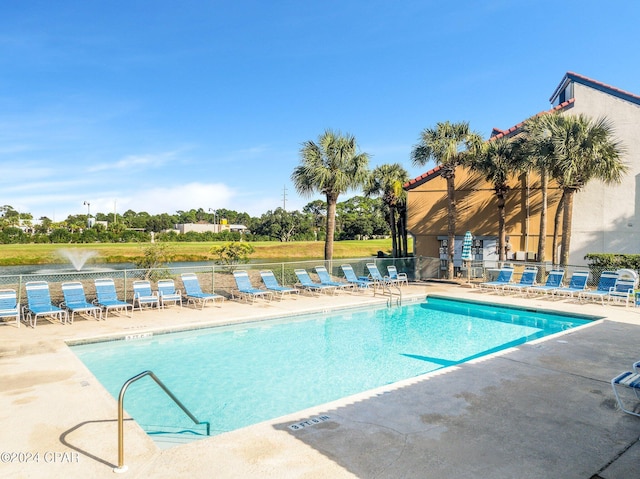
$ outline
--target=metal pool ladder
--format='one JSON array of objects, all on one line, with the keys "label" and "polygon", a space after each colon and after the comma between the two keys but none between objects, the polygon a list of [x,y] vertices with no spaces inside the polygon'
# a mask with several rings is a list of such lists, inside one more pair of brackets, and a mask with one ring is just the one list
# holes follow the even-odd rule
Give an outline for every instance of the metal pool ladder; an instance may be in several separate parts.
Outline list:
[{"label": "metal pool ladder", "polygon": [[202,422],[197,419],[167,387],[152,371],[147,370],[131,378],[124,383],[119,394],[118,405],[118,466],[112,470],[117,473],[124,473],[129,469],[124,463],[124,418],[124,398],[127,388],[134,382],[146,376],[150,376],[160,387],[186,414],[196,424],[202,424],[206,425],[206,434],[210,436],[210,426],[209,422]]},{"label": "metal pool ladder", "polygon": [[[397,285],[392,284],[388,283],[382,283],[382,294],[389,296],[387,300],[387,306],[389,307],[393,306],[393,300],[394,296],[397,296],[395,301],[397,306],[402,306],[402,293],[401,288]],[[376,290],[374,285],[374,297]]]}]

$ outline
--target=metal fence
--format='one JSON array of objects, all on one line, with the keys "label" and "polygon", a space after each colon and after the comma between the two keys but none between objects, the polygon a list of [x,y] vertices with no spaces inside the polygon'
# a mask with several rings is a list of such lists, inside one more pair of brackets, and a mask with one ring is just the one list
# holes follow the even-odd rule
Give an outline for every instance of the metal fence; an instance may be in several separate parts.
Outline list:
[{"label": "metal fence", "polygon": [[395,265],[399,271],[406,272],[410,281],[424,279],[416,266],[419,262],[419,258],[368,258],[344,259],[329,261],[318,260],[289,262],[255,263],[228,265],[213,264],[151,269],[92,269],[76,271],[57,271],[0,276],[0,289],[15,289],[18,295],[18,300],[23,305],[26,301],[25,284],[31,281],[46,281],[49,285],[52,302],[56,304],[63,302],[62,282],[82,282],[89,302],[95,298],[94,280],[108,278],[113,279],[120,299],[133,301],[133,282],[142,279],[149,280],[153,283],[161,279],[175,279],[177,289],[182,289],[181,273],[196,273],[203,291],[216,293],[230,298],[236,286],[232,272],[236,270],[244,270],[248,272],[251,280],[256,288],[262,284],[259,272],[263,270],[271,270],[282,285],[294,285],[298,280],[293,270],[300,268],[305,269],[316,279],[314,267],[321,265],[326,267],[332,276],[339,278],[344,276],[340,266],[346,263],[351,265],[358,276],[367,276],[366,263],[376,263],[381,272],[385,273],[387,265]]},{"label": "metal fence", "polygon": [[[95,297],[94,280],[102,278],[112,278],[115,282],[119,297],[124,300],[133,301],[133,281],[144,279],[154,282],[160,279],[173,278],[178,289],[183,288],[179,277],[183,273],[196,273],[204,292],[214,292],[230,298],[236,287],[232,272],[236,270],[246,270],[255,287],[262,284],[259,272],[264,269],[273,271],[279,282],[284,285],[291,285],[298,282],[294,270],[299,268],[306,269],[316,281],[314,267],[321,265],[326,267],[332,276],[342,279],[343,275],[340,265],[350,264],[358,276],[368,276],[367,263],[375,263],[380,271],[385,274],[387,265],[395,265],[398,271],[407,273],[409,281],[422,281],[446,278],[446,262],[438,258],[420,256],[405,258],[356,258],[327,261],[322,260],[224,265],[217,264],[153,269],[95,270],[97,269],[64,272],[56,271],[50,272],[0,276],[0,289],[10,288],[17,291],[19,300],[23,305],[26,301],[25,284],[30,281],[45,281],[49,283],[52,300],[56,304],[63,301],[61,286],[62,282],[77,281],[82,282],[89,301]],[[455,268],[455,281],[477,283],[493,279],[497,276],[499,268],[504,265],[514,266],[514,281],[518,281],[526,266],[536,266],[539,270],[538,283],[544,283],[549,271],[555,268],[550,264],[519,262],[508,262],[488,265],[481,262],[473,262]],[[602,271],[584,266],[569,266],[564,268],[566,283],[575,270],[590,270],[589,286],[596,286]]]}]

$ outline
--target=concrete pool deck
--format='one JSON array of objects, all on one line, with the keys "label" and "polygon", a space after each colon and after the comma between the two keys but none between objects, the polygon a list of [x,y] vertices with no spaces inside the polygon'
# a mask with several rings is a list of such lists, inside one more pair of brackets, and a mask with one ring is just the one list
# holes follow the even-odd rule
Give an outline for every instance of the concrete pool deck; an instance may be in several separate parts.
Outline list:
[{"label": "concrete pool deck", "polygon": [[[497,296],[454,285],[421,282],[403,289],[405,298],[418,298],[431,294],[605,317],[585,327],[524,345],[484,358],[322,405],[250,427],[167,449],[161,449],[132,421],[125,421],[125,462],[129,471],[117,476],[112,470],[117,464],[117,403],[66,345],[65,341],[139,334],[162,329],[198,327],[385,301],[368,293],[286,299],[280,302],[247,304],[230,301],[201,309],[171,307],[163,311],[136,312],[130,317],[112,315],[104,322],[77,318],[72,326],[40,322],[36,329],[6,325],[0,328],[0,438],[0,478],[18,477],[33,478],[65,477],[198,478],[529,478],[624,479],[640,477],[640,419],[619,411],[608,381],[640,358],[640,309],[615,305],[579,304],[565,300]],[[321,415],[324,420],[293,431],[290,427]]]}]

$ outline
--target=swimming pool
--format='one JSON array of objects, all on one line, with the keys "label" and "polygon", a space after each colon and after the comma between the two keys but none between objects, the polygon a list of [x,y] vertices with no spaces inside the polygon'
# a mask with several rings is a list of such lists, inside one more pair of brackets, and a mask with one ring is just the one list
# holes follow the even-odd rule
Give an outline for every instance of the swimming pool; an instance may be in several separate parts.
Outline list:
[{"label": "swimming pool", "polygon": [[[125,380],[151,369],[200,420],[210,422],[212,434],[233,430],[459,363],[551,334],[588,323],[594,318],[564,315],[440,298],[430,298],[424,302],[411,303],[397,308],[355,309],[174,333],[156,335],[132,341],[114,341],[71,346],[74,352],[116,399]],[[184,413],[149,379],[145,378],[130,387],[125,398],[125,410],[148,430],[185,427],[190,425]]]}]

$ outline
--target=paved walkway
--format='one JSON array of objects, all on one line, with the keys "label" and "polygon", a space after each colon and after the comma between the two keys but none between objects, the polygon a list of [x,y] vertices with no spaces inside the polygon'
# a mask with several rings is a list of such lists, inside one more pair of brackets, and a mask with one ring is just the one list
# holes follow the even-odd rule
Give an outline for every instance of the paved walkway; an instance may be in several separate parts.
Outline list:
[{"label": "paved walkway", "polygon": [[[518,347],[502,353],[239,430],[161,451],[132,420],[125,423],[125,462],[129,469],[122,477],[259,478],[536,478],[617,479],[640,478],[640,419],[619,412],[608,381],[640,357],[640,309],[525,298],[500,297],[457,286],[422,284],[405,288],[405,296],[434,294],[604,316],[589,326]],[[253,320],[314,310],[380,302],[370,294],[344,294],[333,297],[310,297],[250,305],[229,301],[221,306],[207,306],[204,310],[187,308],[137,312],[131,318],[114,316],[103,322],[79,319],[71,326],[41,323],[35,328],[4,326],[0,328],[0,477],[54,478],[112,477],[117,460],[117,404],[68,348],[64,341],[95,337],[105,338],[149,331]],[[289,426],[319,416],[329,417],[320,423],[293,431]]]}]

